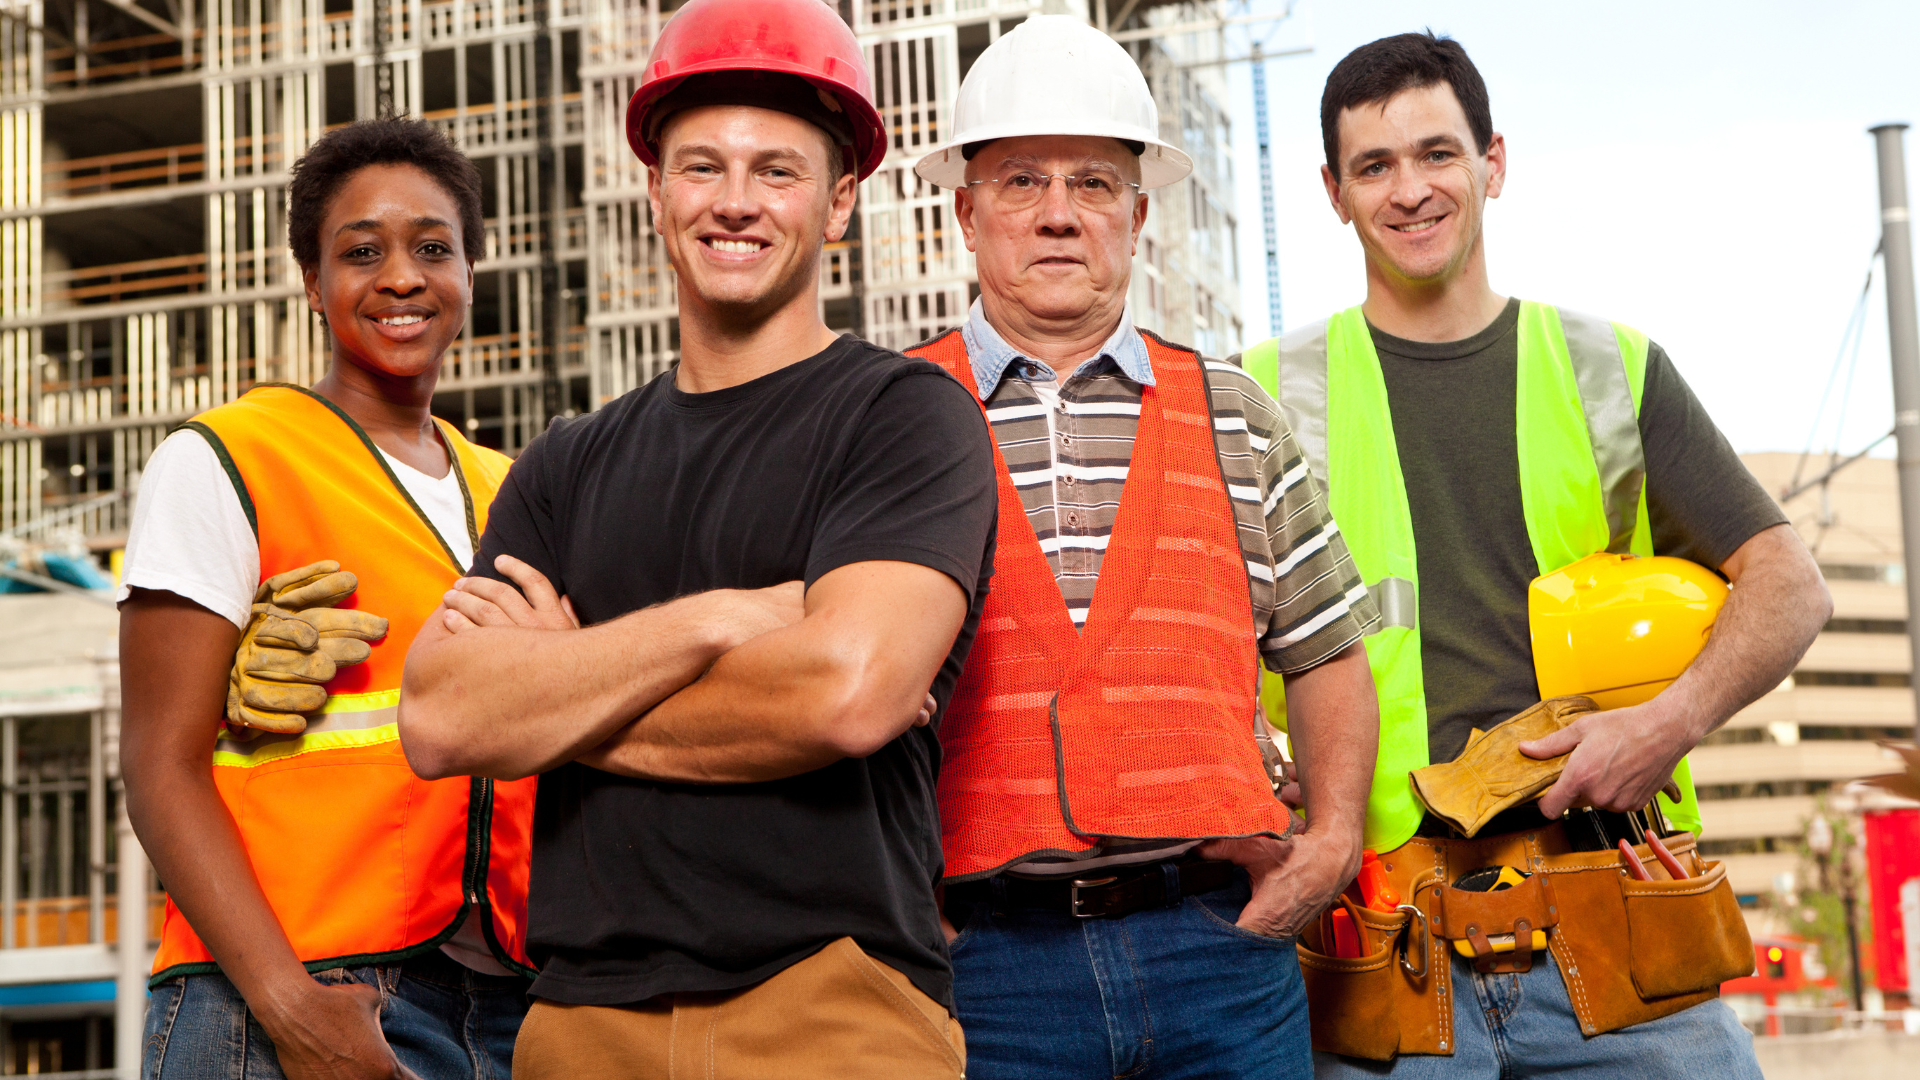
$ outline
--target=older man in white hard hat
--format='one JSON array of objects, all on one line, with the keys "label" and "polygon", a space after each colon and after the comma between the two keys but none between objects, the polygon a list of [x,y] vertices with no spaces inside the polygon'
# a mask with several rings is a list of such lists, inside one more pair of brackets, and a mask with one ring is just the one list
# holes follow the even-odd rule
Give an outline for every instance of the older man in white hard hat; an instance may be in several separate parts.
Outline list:
[{"label": "older man in white hard hat", "polygon": [[[1131,260],[1153,190],[1185,179],[1191,159],[1160,139],[1157,111],[1138,67],[1116,42],[1069,16],[1031,18],[985,51],[961,86],[953,141],[917,163],[923,180],[955,191],[955,214],[976,257],[982,293],[964,326],[915,349],[976,391],[996,440],[1001,507],[995,578],[972,656],[941,722],[940,805],[956,1001],[974,1077],[1274,1077],[1311,1075],[1305,1003],[1292,935],[1355,876],[1378,717],[1360,638],[1378,616],[1270,398],[1243,372],[1136,329],[1126,306]],[[1284,673],[1309,825],[1302,829],[1275,792],[1256,740],[1258,664]]]}]

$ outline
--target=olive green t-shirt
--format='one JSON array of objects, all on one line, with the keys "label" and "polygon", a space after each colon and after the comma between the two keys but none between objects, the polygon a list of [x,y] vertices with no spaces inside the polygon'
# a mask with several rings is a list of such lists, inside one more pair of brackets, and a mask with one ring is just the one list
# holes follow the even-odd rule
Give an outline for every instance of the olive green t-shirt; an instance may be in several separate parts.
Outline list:
[{"label": "olive green t-shirt", "polygon": [[[1488,328],[1463,341],[1416,343],[1371,330],[1385,380],[1418,553],[1419,611],[1431,760],[1442,763],[1459,755],[1472,728],[1488,728],[1538,701],[1528,630],[1527,587],[1538,571],[1523,515],[1515,424],[1519,302],[1513,299]],[[1655,553],[1690,559],[1715,570],[1747,539],[1787,518],[1745,467],[1660,347],[1650,344],[1639,423],[1646,458],[1649,519]]]}]

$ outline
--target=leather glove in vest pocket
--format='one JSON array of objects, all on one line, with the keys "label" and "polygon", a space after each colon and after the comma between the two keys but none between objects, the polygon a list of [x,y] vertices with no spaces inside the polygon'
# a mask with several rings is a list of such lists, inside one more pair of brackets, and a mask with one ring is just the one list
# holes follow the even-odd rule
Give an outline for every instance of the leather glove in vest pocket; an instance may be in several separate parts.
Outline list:
[{"label": "leather glove in vest pocket", "polygon": [[226,714],[229,738],[250,738],[254,730],[297,735],[305,730],[309,715],[324,707],[328,695],[323,685],[335,677],[339,668],[364,661],[371,655],[369,643],[386,635],[387,620],[367,612],[332,608],[357,589],[357,578],[334,561],[326,560],[267,578],[257,590],[252,619],[242,635],[231,672]]}]

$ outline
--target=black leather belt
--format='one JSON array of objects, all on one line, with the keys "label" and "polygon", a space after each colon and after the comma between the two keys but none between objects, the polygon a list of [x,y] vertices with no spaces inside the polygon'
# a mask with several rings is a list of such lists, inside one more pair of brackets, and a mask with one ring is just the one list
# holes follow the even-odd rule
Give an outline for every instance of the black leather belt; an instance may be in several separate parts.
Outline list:
[{"label": "black leather belt", "polygon": [[1148,909],[1177,906],[1182,897],[1207,893],[1226,886],[1234,880],[1237,866],[1229,862],[1192,859],[1117,867],[1072,878],[1035,879],[1004,874],[992,878],[947,886],[947,902],[989,903],[997,910],[1024,909],[1064,912],[1079,918],[1113,918]]}]

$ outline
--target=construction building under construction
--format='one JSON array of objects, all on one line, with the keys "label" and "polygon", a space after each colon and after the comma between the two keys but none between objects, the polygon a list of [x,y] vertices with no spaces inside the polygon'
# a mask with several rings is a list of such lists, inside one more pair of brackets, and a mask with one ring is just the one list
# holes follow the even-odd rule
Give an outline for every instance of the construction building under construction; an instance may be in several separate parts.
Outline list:
[{"label": "construction building under construction", "polygon": [[[325,335],[306,303],[283,230],[288,167],[325,128],[385,112],[422,116],[443,127],[477,161],[485,182],[486,237],[469,325],[446,359],[434,408],[481,443],[516,453],[555,415],[594,408],[658,375],[676,359],[675,282],[645,202],[645,172],[624,141],[623,112],[670,3],[613,0],[6,0],[0,25],[0,529],[47,540],[51,530],[78,531],[102,551],[118,543],[143,461],[173,424],[262,382],[312,383],[327,367]],[[1059,0],[840,0],[840,9],[869,51],[879,108],[894,136],[890,157],[862,187],[858,232],[826,251],[822,303],[829,325],[903,348],[959,322],[975,291],[972,262],[951,215],[951,195],[916,179],[912,161],[944,138],[961,75],[992,39],[1033,13],[1075,9]],[[1140,324],[1219,356],[1240,345],[1239,293],[1221,44],[1228,21],[1204,4],[1118,3],[1112,31],[1139,57],[1161,105],[1162,135],[1195,157],[1195,177],[1155,199],[1136,267],[1134,309]]]},{"label": "construction building under construction", "polygon": [[[0,565],[15,563],[24,548],[86,547],[104,562],[123,542],[141,466],[174,425],[261,382],[311,383],[327,370],[327,342],[286,247],[284,198],[290,165],[326,128],[377,115],[417,115],[442,126],[479,165],[487,223],[471,318],[443,368],[433,409],[481,443],[515,454],[557,414],[593,409],[663,373],[677,358],[674,277],[649,218],[644,170],[624,141],[624,109],[673,0],[0,0]],[[945,138],[961,76],[992,40],[1032,14],[1069,12],[1110,30],[1139,59],[1160,104],[1163,137],[1195,158],[1192,179],[1156,193],[1137,259],[1132,307],[1138,324],[1220,356],[1242,344],[1224,70],[1228,16],[1210,3],[1113,0],[837,0],[868,52],[879,108],[893,136],[886,163],[863,184],[856,232],[824,253],[822,309],[830,326],[903,348],[959,323],[976,291],[972,261],[951,215],[951,196],[916,179],[911,163]],[[10,597],[20,615],[0,679],[0,1074],[109,1075],[115,1042],[137,1037],[144,955],[114,949],[118,908],[158,900],[118,806],[111,610],[82,598]]]}]

